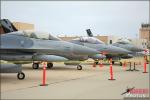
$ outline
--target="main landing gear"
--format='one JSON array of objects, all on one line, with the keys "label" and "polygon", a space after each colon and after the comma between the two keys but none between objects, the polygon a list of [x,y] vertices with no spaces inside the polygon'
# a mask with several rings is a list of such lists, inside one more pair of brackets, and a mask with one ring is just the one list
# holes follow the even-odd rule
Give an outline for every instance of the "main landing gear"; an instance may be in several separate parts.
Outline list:
[{"label": "main landing gear", "polygon": [[38,69],[39,67],[39,63],[33,63],[32,66],[33,69]]},{"label": "main landing gear", "polygon": [[[33,69],[38,69],[39,68],[39,64],[41,63],[33,63],[32,66]],[[53,67],[53,63],[47,63],[47,68],[51,69]]]},{"label": "main landing gear", "polygon": [[53,67],[53,63],[47,63],[47,68],[51,69]]}]

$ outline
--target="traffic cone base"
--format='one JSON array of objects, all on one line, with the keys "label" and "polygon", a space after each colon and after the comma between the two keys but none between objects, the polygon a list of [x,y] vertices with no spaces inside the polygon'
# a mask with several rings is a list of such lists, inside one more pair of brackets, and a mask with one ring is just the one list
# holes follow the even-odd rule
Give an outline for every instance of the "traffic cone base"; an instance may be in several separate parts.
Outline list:
[{"label": "traffic cone base", "polygon": [[48,84],[40,84],[40,86],[48,86]]},{"label": "traffic cone base", "polygon": [[145,73],[149,73],[147,72],[142,72]]},{"label": "traffic cone base", "polygon": [[107,79],[110,80],[117,80],[115,79]]}]

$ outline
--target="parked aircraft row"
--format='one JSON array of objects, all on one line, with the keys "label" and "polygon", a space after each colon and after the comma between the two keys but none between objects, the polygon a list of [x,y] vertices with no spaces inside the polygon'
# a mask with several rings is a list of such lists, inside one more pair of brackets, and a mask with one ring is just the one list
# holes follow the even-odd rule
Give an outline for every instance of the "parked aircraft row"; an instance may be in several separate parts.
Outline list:
[{"label": "parked aircraft row", "polygon": [[[114,48],[115,46],[116,48],[117,50],[113,50],[115,51],[113,52],[117,54],[115,55],[114,55],[107,53],[106,56],[107,59],[112,58],[113,59],[112,63],[114,64],[115,60],[126,59],[132,58],[138,54],[140,52],[144,51],[145,49],[141,47],[131,44],[129,40],[125,39],[119,39],[117,42],[112,44],[106,46],[108,46],[111,48],[107,48],[110,50]],[[87,34],[88,36],[96,39],[97,38],[93,37],[93,35],[90,29],[85,30],[87,31]],[[116,51],[118,50],[122,51],[121,50],[122,48],[123,53]],[[102,45],[102,44],[105,45],[104,43],[101,42],[101,47]],[[86,46],[91,47],[89,45]],[[126,52],[128,53],[124,54],[125,52]],[[120,64],[121,65],[122,65],[121,61]],[[105,49],[104,51],[106,51]]]},{"label": "parked aircraft row", "polygon": [[[23,64],[29,62],[33,62],[33,66],[32,64],[33,69],[38,69],[39,67],[40,62],[44,61],[48,62],[47,64],[47,68],[52,68],[53,66],[53,62],[63,62],[68,65],[77,65],[77,70],[82,70],[82,67],[79,62],[75,62],[78,61],[83,61],[88,59],[91,58],[97,61],[105,58],[109,59],[110,58],[116,59],[115,58],[121,59],[122,58],[130,58],[129,55],[130,55],[137,50],[139,52],[145,50],[142,48],[136,47],[132,45],[128,44],[125,45],[125,42],[122,46],[120,42],[111,45],[107,45],[98,39],[94,38],[90,30],[87,30],[88,36],[86,37],[82,37],[74,39],[70,41],[64,41],[60,39],[49,34],[47,38],[44,38],[37,35],[40,34],[45,34],[43,33],[24,31],[18,31],[12,24],[9,20],[5,19],[2,20],[2,25],[7,34],[2,34],[1,37],[1,51],[0,49],[1,55],[1,60],[4,60],[9,62],[13,62],[17,65],[11,64],[13,65],[7,64],[9,65],[3,64],[1,66],[1,73],[6,72],[11,74],[12,70],[15,66],[16,70],[13,72],[18,72],[18,76],[17,74],[18,79],[23,79],[25,78],[25,74],[21,71],[16,68],[16,67],[23,68],[18,64]],[[71,63],[68,61],[71,61],[75,63]],[[11,66],[13,67],[8,67]]]}]

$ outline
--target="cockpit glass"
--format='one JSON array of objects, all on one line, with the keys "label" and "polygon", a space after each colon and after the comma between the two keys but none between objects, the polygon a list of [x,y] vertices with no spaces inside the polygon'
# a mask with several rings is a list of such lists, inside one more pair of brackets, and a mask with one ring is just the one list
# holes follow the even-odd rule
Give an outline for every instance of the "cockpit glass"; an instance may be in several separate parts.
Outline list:
[{"label": "cockpit glass", "polygon": [[121,44],[130,44],[130,41],[126,39],[122,40],[124,39],[119,39],[117,42]]},{"label": "cockpit glass", "polygon": [[81,42],[85,42],[95,44],[103,44],[105,43],[96,38],[92,37],[79,37],[81,38],[77,38],[73,40],[77,40]]},{"label": "cockpit glass", "polygon": [[129,44],[126,42],[118,42],[121,44]]},{"label": "cockpit glass", "polygon": [[56,37],[51,35],[52,34],[40,32],[26,31],[19,31],[17,32],[13,32],[9,34],[21,35],[25,37],[33,38],[37,39],[50,40],[62,40]]}]

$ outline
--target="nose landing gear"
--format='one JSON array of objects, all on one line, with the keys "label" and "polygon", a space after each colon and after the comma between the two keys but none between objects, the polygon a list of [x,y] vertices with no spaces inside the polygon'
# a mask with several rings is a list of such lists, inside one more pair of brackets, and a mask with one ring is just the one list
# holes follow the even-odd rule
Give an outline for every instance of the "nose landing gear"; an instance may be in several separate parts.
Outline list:
[{"label": "nose landing gear", "polygon": [[32,66],[33,69],[38,69],[39,67],[39,63],[33,63]]},{"label": "nose landing gear", "polygon": [[47,68],[51,69],[53,67],[53,63],[47,63]]},{"label": "nose landing gear", "polygon": [[17,74],[17,78],[20,80],[23,80],[25,78],[25,74],[22,72]]}]

